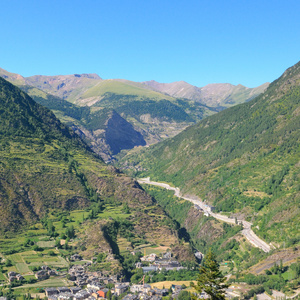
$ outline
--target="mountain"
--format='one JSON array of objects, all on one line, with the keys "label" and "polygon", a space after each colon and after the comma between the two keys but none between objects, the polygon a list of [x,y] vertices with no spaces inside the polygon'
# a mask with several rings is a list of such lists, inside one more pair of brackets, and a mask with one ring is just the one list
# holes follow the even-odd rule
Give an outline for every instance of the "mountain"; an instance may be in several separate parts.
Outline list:
[{"label": "mountain", "polygon": [[124,149],[131,149],[137,146],[145,146],[146,143],[141,133],[135,130],[132,125],[123,118],[115,111],[111,109],[103,109],[90,114],[78,124],[72,122],[68,122],[74,131],[88,143],[88,145],[106,161],[111,160],[113,156],[117,154]]},{"label": "mountain", "polygon": [[[88,232],[81,232],[81,239],[88,240],[89,246],[88,250],[91,256],[102,247],[102,242],[96,238],[92,241],[91,236],[97,235],[92,228],[97,227],[99,231],[103,230],[104,242],[105,246],[109,242],[115,254],[119,253],[117,240],[110,241],[117,236],[124,242],[135,245],[141,242],[158,247],[162,244],[166,247],[179,247],[183,252],[188,253],[193,261],[192,251],[185,245],[181,246],[179,242],[178,234],[171,219],[167,215],[162,208],[153,201],[152,197],[145,193],[135,181],[121,173],[98,158],[74,132],[59,121],[51,111],[35,102],[25,93],[15,86],[0,77],[0,158],[0,221],[1,245],[5,242],[5,238],[15,232],[26,231],[30,225],[35,224],[40,221],[45,224],[55,216],[60,220],[63,214],[80,209],[81,216],[86,210],[90,216],[90,220],[83,224]],[[117,231],[121,222],[127,231],[130,227],[130,234],[125,235]],[[112,213],[107,212],[98,219],[99,210],[115,208]],[[122,220],[117,218],[115,209],[119,210]],[[122,207],[126,207],[126,213],[121,212]],[[163,241],[160,234],[164,236]],[[83,223],[84,218],[80,217]]]},{"label": "mountain", "polygon": [[[81,126],[80,130],[86,133],[85,118],[88,111],[89,118],[97,117],[99,109],[111,109],[120,114],[120,116],[133,126],[133,129],[142,135],[147,144],[155,143],[167,137],[174,136],[188,126],[208,115],[217,112],[208,107],[190,100],[182,100],[171,97],[152,90],[148,87],[140,83],[120,79],[112,80],[102,80],[98,75],[92,74],[77,74],[62,76],[34,76],[25,78],[20,75],[8,72],[0,68],[0,76],[19,86],[23,90],[27,92],[34,100],[51,109],[61,121],[71,126]],[[101,138],[97,141],[94,141],[93,133],[90,132],[85,135],[85,140],[92,146],[94,151],[101,154],[105,160],[110,159],[112,154],[104,144],[107,142]],[[132,146],[141,145],[144,142],[136,144],[133,141]],[[96,147],[99,143],[102,145],[98,150]],[[127,144],[119,149],[127,149]],[[80,124],[77,122],[80,118]]]},{"label": "mountain", "polygon": [[[102,156],[106,161],[111,159],[122,150],[141,145],[156,143],[166,138],[172,137],[179,133],[187,127],[210,115],[214,114],[228,106],[249,100],[263,90],[263,88],[251,89],[240,86],[225,85],[221,84],[208,86],[201,89],[184,82],[180,82],[169,84],[160,84],[154,81],[141,83],[122,79],[104,80],[95,74],[81,74],[50,76],[35,75],[27,78],[0,69],[0,75],[18,86],[29,94],[36,101],[52,110],[61,121],[77,130],[94,151]],[[113,116],[119,115],[132,126],[131,130],[122,132],[128,136],[123,139],[124,143],[117,146],[114,150],[106,138],[109,135],[103,134],[103,127],[106,121],[104,117],[107,113],[107,109],[114,112]],[[99,128],[93,127],[92,131],[87,127],[87,123],[99,124]],[[108,129],[117,118],[113,118],[108,124]],[[215,107],[210,107],[204,103],[209,103]],[[113,126],[118,126],[119,121]],[[97,117],[101,121],[96,121]],[[128,123],[126,128],[130,127]]]},{"label": "mountain", "polygon": [[135,172],[136,176],[151,176],[151,180],[168,182],[181,188],[183,193],[196,195],[215,206],[217,210],[241,216],[254,223],[254,229],[261,237],[277,246],[292,245],[300,242],[300,233],[297,224],[300,217],[299,203],[300,195],[299,176],[300,146],[300,63],[297,64],[285,71],[282,76],[271,84],[264,93],[249,102],[229,108],[215,115],[211,116],[188,128],[175,137],[124,157],[121,163],[128,171]]},{"label": "mountain", "polygon": [[90,88],[102,81],[102,79],[96,74],[74,74],[72,75],[45,76],[40,75],[28,77],[26,79],[26,84],[29,85],[34,86],[46,92],[54,95],[63,99],[71,98],[72,99],[78,97],[85,92]]},{"label": "mountain", "polygon": [[209,84],[201,88],[192,85],[183,81],[176,82],[170,83],[160,83],[153,80],[149,81],[143,82],[143,84],[150,87],[154,90],[164,93],[173,97],[180,98],[184,98],[192,100],[197,101],[208,106],[213,107],[225,108],[248,101],[254,98],[263,92],[268,87],[269,83],[264,84],[255,88],[248,88],[242,85],[235,85],[224,83]]}]

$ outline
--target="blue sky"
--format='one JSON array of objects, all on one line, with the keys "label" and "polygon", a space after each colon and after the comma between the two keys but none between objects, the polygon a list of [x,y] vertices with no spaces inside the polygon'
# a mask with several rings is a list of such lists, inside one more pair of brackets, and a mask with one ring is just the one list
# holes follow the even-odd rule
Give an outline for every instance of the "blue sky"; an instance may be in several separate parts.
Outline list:
[{"label": "blue sky", "polygon": [[283,1],[249,0],[166,1],[116,0],[107,1],[95,0],[37,0],[0,0],[1,39],[0,56],[0,67],[12,72],[27,76],[39,74],[48,75],[83,73],[96,73],[104,79],[121,78],[137,81],[155,80],[161,82],[170,82],[182,80],[198,86],[203,86],[209,83],[223,83],[242,84],[250,88],[278,78],[287,68],[300,61],[300,1],[287,0]]}]

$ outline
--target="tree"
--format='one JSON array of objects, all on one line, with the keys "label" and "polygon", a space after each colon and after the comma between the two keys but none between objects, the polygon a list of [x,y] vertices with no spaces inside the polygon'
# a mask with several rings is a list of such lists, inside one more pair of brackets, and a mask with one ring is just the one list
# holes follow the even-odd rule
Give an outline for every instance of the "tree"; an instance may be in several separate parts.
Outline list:
[{"label": "tree", "polygon": [[[213,254],[210,248],[206,256],[205,256],[203,265],[199,267],[199,272],[197,280],[197,285],[193,284],[193,286],[199,294],[204,291],[210,296],[212,300],[225,300],[225,289],[229,286],[224,283],[226,279],[223,275],[219,269],[219,265],[216,260],[214,253]],[[197,299],[197,297],[193,295],[193,299]]]},{"label": "tree", "polygon": [[180,291],[180,293],[178,295],[177,300],[190,300],[192,299],[189,292],[182,290],[184,291]]}]

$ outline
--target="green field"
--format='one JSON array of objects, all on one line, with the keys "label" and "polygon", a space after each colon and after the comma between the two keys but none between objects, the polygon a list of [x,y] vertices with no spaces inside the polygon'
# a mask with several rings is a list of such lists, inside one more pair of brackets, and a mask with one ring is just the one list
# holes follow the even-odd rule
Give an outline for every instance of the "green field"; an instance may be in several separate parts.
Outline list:
[{"label": "green field", "polygon": [[0,281],[6,281],[6,277],[3,275],[4,274],[0,272]]},{"label": "green field", "polygon": [[16,263],[16,267],[19,273],[22,274],[31,272],[31,270],[29,269],[27,264],[22,262],[23,263]]},{"label": "green field", "polygon": [[53,248],[55,245],[55,241],[41,241],[37,242],[37,244],[39,247],[46,248]]}]

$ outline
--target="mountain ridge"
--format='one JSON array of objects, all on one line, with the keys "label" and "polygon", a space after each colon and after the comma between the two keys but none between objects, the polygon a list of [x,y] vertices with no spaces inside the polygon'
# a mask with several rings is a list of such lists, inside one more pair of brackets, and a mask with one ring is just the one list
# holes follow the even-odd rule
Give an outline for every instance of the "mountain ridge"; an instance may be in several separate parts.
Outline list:
[{"label": "mountain ridge", "polygon": [[[294,225],[300,213],[296,203],[300,198],[299,190],[300,130],[299,104],[300,96],[300,62],[284,72],[282,76],[269,85],[268,89],[261,95],[250,101],[222,111],[216,115],[204,119],[172,138],[123,158],[120,165],[124,164],[124,169],[143,177],[151,176],[152,180],[172,183],[182,189],[184,193],[194,193],[207,201],[221,211],[240,214],[247,218],[252,218],[257,233],[269,241],[275,241],[279,246],[283,241],[283,236],[292,243],[293,238],[300,242],[300,233]],[[275,231],[279,229],[286,234],[278,237]]]}]

